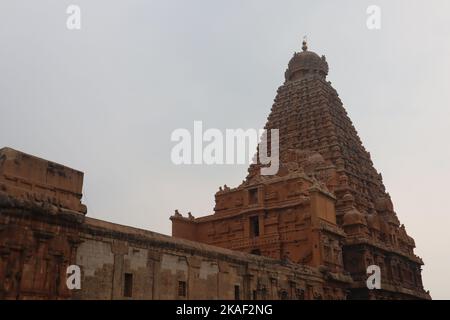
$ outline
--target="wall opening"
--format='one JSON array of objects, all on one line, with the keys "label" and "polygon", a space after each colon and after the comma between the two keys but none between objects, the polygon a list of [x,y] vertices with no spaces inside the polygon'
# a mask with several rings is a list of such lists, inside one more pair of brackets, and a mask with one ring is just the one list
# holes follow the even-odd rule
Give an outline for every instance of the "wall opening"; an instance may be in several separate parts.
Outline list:
[{"label": "wall opening", "polygon": [[181,297],[186,297],[186,282],[184,281],[178,281],[178,296]]},{"label": "wall opening", "polygon": [[133,283],[133,275],[130,273],[125,273],[124,276],[124,297],[132,297]]},{"label": "wall opening", "polygon": [[239,285],[235,285],[234,288],[234,292],[235,300],[240,300],[240,287]]},{"label": "wall opening", "polygon": [[259,217],[257,216],[252,216],[254,217],[250,217],[250,237],[258,237],[259,235]]}]

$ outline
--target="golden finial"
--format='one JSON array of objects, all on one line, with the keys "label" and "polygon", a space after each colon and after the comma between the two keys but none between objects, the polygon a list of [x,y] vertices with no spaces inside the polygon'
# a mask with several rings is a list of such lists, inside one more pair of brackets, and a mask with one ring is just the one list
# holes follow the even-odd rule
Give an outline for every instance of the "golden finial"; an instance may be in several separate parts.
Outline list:
[{"label": "golden finial", "polygon": [[308,47],[307,46],[307,37],[306,34],[303,38],[302,46],[302,50],[305,51],[307,51]]}]

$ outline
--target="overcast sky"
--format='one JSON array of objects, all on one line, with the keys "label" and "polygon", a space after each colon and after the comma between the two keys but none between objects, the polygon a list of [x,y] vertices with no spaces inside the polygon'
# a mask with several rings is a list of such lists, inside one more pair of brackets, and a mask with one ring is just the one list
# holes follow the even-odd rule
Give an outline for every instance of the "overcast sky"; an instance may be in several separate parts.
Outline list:
[{"label": "overcast sky", "polygon": [[[292,52],[300,50],[303,34],[308,36],[310,50],[326,55],[330,70],[328,78],[337,90],[377,169],[381,172],[399,217],[417,243],[416,253],[424,259],[424,284],[434,298],[450,298],[450,213],[448,207],[450,172],[449,124],[450,114],[450,2],[446,0],[414,1],[355,1],[169,0],[70,0],[5,0],[0,3],[0,147],[9,146],[83,171],[85,175],[83,202],[88,206],[88,216],[168,234],[172,231],[169,217],[175,209],[201,216],[213,213],[214,195],[220,185],[236,186],[247,174],[247,166],[175,166],[170,162],[171,132],[178,128],[193,129],[193,120],[202,120],[205,128],[263,128]],[[368,30],[366,8],[373,3],[381,7],[381,30]],[[68,30],[66,9],[71,3],[81,7],[81,30]]]}]

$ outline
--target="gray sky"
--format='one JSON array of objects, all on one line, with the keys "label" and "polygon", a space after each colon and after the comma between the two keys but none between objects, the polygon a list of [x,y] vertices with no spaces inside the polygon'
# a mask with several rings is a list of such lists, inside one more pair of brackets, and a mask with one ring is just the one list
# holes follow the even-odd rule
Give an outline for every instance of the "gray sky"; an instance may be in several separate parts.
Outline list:
[{"label": "gray sky", "polygon": [[[418,246],[415,252],[425,260],[424,283],[435,299],[450,298],[450,280],[447,274],[450,269],[450,218],[447,183],[450,179],[449,121],[450,117],[450,2],[445,0],[415,1],[350,1],[174,0],[107,0],[43,0],[38,1],[6,0],[0,2],[0,146],[8,146],[85,171],[84,196],[89,216],[169,234],[171,230],[169,218],[175,208],[199,216],[212,213],[215,193],[220,185],[236,186],[246,175],[247,166],[176,166],[170,163],[170,133],[177,128],[193,129],[193,120],[202,120],[206,128],[262,128],[293,51],[300,51],[302,36],[308,34],[310,50],[326,55],[330,68],[328,78],[337,90],[366,148],[370,151],[377,170],[381,172],[399,217]],[[81,7],[81,30],[69,31],[66,27],[66,9],[71,3]],[[366,9],[371,3],[381,7],[381,30],[368,30]]]}]

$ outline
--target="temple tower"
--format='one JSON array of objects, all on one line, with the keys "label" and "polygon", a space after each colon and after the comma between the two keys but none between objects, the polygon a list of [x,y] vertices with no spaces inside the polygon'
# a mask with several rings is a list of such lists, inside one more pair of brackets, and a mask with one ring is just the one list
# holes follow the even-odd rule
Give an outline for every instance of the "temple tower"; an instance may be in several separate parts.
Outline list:
[{"label": "temple tower", "polygon": [[[326,79],[329,70],[326,58],[308,50],[307,42],[303,41],[302,50],[294,55],[289,62],[283,85],[279,87],[265,129],[279,129],[279,143],[280,169],[275,176],[264,176],[260,174],[261,164],[250,165],[248,175],[241,185],[232,189],[227,187],[216,193],[215,214],[199,218],[184,218],[178,213],[172,217],[174,236],[185,238],[237,250],[288,260],[295,263],[325,268],[337,278],[350,273],[353,283],[348,285],[349,293],[348,298],[365,299],[429,298],[422,285],[421,272],[422,260],[414,254],[415,243],[398,220],[389,195],[386,191],[381,176],[374,167],[369,154],[365,149],[336,91]],[[369,265],[376,265],[380,267],[382,278],[382,290],[368,290],[366,283],[367,276],[366,271]]]}]

